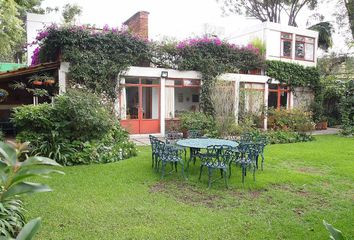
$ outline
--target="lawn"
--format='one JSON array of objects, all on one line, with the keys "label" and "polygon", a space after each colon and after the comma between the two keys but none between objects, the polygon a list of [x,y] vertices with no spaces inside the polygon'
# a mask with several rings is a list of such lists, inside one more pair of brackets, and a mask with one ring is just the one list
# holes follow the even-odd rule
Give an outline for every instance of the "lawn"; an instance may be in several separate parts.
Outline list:
[{"label": "lawn", "polygon": [[323,218],[338,228],[348,237],[354,237],[354,139],[335,136],[318,136],[314,142],[267,146],[265,153],[265,170],[257,172],[255,183],[250,175],[246,177],[246,185],[242,188],[240,168],[230,179],[230,189],[225,189],[222,181],[214,183],[211,189],[207,190],[207,174],[203,175],[201,182],[198,181],[198,163],[191,168],[191,175],[188,181],[184,181],[180,175],[171,175],[162,180],[159,175],[151,169],[150,147],[140,147],[138,157],[111,164],[65,167],[65,175],[56,175],[49,179],[40,179],[54,188],[54,192],[36,194],[25,198],[28,219],[41,216],[44,222],[36,239],[224,239],[330,239],[322,223]]}]

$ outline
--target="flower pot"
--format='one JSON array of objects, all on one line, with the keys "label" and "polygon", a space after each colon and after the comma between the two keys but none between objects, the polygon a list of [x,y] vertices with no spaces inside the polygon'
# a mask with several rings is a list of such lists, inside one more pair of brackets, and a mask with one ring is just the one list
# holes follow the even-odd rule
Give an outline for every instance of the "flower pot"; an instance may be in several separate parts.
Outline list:
[{"label": "flower pot", "polygon": [[37,81],[33,81],[32,84],[35,85],[39,86],[43,84],[43,82],[41,81],[35,80]]},{"label": "flower pot", "polygon": [[55,81],[54,79],[49,79],[45,81],[44,84],[47,85],[52,85],[56,82]]},{"label": "flower pot", "polygon": [[322,124],[322,130],[326,130],[328,127],[328,122],[327,121],[323,121]]},{"label": "flower pot", "polygon": [[318,122],[317,124],[316,122],[315,129],[318,130],[322,130],[322,122]]}]

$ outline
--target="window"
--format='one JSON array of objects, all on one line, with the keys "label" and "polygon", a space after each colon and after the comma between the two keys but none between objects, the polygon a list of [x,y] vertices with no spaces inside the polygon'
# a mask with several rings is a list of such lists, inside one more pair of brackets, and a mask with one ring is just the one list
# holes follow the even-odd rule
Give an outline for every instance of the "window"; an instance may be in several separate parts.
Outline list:
[{"label": "window", "polygon": [[276,108],[274,109],[286,108],[288,103],[289,92],[288,87],[284,85],[271,84],[269,85],[268,104],[268,108]]},{"label": "window", "polygon": [[281,56],[284,57],[291,58],[292,56],[292,34],[290,33],[281,33]]},{"label": "window", "polygon": [[314,38],[311,38],[297,35],[296,37],[295,48],[295,58],[297,59],[301,59],[309,61],[313,61],[314,59]]}]

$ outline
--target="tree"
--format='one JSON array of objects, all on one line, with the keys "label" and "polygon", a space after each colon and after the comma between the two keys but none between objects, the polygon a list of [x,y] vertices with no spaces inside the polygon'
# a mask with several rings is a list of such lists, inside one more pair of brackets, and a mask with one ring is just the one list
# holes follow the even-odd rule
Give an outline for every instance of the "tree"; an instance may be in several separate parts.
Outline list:
[{"label": "tree", "polygon": [[333,25],[329,22],[320,22],[308,28],[308,29],[312,30],[317,31],[319,32],[318,47],[326,51],[330,48],[332,47],[333,43],[332,37]]},{"label": "tree", "polygon": [[63,8],[63,12],[62,14],[64,19],[64,23],[67,24],[74,24],[76,20],[76,17],[81,15],[82,11],[82,7],[76,4],[65,4]]},{"label": "tree", "polygon": [[270,21],[270,22],[281,23],[281,15],[287,15],[288,19],[288,25],[293,26],[297,26],[296,19],[300,10],[306,7],[312,10],[317,6],[318,0],[216,0],[217,2],[221,2],[223,11],[257,18],[258,19],[263,22]]},{"label": "tree", "polygon": [[1,42],[0,51],[1,61],[8,61],[23,62],[23,55],[25,51],[23,47],[26,42],[24,25],[25,27],[26,12],[37,13],[44,13],[44,10],[40,7],[42,0],[0,0],[0,38]]},{"label": "tree", "polygon": [[1,59],[2,61],[6,60],[6,56],[11,55],[12,51],[15,47],[22,39],[23,33],[24,35],[23,22],[19,18],[20,14],[18,10],[18,6],[16,2],[12,0],[0,0],[0,43],[1,41],[0,48],[0,55],[5,59]]},{"label": "tree", "polygon": [[354,40],[354,0],[343,0],[346,8],[347,10],[348,19],[352,35],[353,42]]}]

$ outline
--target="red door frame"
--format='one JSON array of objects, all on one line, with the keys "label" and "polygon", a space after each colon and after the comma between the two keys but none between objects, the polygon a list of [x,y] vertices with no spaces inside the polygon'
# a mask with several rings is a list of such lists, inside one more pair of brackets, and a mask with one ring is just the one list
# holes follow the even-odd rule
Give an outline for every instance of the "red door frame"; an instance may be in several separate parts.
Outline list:
[{"label": "red door frame", "polygon": [[[122,87],[138,87],[139,102],[138,113],[138,119],[128,119],[122,120],[120,121],[122,126],[127,129],[130,134],[140,134],[159,133],[160,131],[160,121],[161,89],[160,84],[143,84],[142,82],[142,78],[139,78],[139,83],[135,84],[122,84]],[[156,119],[144,119],[143,116],[143,99],[142,94],[144,86],[146,88],[157,88],[158,90],[158,118]],[[120,102],[120,108],[122,105],[120,100]]]}]

